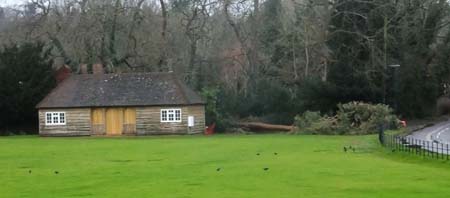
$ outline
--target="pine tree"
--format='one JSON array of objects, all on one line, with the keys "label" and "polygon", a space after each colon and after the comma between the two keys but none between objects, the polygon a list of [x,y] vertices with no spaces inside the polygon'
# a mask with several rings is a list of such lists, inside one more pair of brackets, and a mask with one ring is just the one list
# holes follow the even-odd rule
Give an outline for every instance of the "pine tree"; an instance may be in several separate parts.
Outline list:
[{"label": "pine tree", "polygon": [[43,43],[26,43],[7,46],[0,50],[0,128],[15,128],[19,129],[23,127],[33,126],[37,126],[37,113],[35,106],[55,85],[55,81],[52,68],[52,62],[49,58],[49,50],[46,50]]}]

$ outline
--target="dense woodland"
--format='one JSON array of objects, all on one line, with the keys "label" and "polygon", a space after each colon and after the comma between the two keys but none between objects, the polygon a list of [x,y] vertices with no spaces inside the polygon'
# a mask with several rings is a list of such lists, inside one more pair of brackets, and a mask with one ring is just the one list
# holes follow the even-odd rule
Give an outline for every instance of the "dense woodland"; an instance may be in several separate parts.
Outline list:
[{"label": "dense woodland", "polygon": [[[0,8],[0,73],[5,73],[0,80],[0,125],[6,126],[32,120],[35,113],[32,107],[55,83],[47,77],[52,75],[49,65],[55,68],[67,64],[75,73],[80,71],[80,64],[102,63],[108,73],[173,71],[207,99],[207,118],[209,123],[216,122],[223,128],[236,119],[258,119],[269,123],[292,124],[295,116],[308,110],[331,114],[336,110],[337,104],[352,101],[389,104],[399,116],[409,118],[430,116],[434,114],[436,101],[439,97],[448,96],[450,79],[450,5],[446,0],[206,0],[31,0],[24,5]],[[42,56],[31,59],[26,51],[31,49]],[[19,91],[17,87],[19,82],[31,85]],[[25,98],[34,93],[33,100],[17,100],[13,97]],[[5,75],[8,71],[14,71],[15,76]],[[9,60],[32,60],[40,62],[13,61]],[[41,82],[37,83],[35,76],[40,76]],[[13,53],[16,59],[8,58]]]}]

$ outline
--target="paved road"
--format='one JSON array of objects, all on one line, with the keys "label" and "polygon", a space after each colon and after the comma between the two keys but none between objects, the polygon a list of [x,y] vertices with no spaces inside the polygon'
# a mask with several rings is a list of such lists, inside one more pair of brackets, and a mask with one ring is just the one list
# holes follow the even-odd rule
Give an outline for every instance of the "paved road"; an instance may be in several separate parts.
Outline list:
[{"label": "paved road", "polygon": [[430,127],[425,128],[421,130],[417,131],[407,137],[418,139],[421,140],[443,143],[444,144],[450,144],[450,121],[444,121],[446,122],[441,122],[434,125]]},{"label": "paved road", "polygon": [[[407,136],[406,141],[408,144],[415,145],[420,145],[423,149],[431,151],[437,153],[442,153],[446,154],[450,153],[449,145],[450,143],[450,120],[441,122],[429,127],[419,130],[408,136]],[[407,138],[413,138],[417,140],[423,140],[419,141],[412,140]],[[427,141],[429,142],[422,142]]]}]

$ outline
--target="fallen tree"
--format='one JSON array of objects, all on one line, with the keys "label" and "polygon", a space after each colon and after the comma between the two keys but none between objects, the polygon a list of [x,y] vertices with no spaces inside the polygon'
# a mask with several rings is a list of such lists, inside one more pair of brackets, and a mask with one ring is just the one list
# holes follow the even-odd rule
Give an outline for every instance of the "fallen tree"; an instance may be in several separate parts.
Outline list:
[{"label": "fallen tree", "polygon": [[293,131],[294,127],[295,126],[282,125],[278,125],[270,124],[259,122],[240,122],[239,124],[238,122],[238,126],[242,128],[247,129],[250,131]]}]

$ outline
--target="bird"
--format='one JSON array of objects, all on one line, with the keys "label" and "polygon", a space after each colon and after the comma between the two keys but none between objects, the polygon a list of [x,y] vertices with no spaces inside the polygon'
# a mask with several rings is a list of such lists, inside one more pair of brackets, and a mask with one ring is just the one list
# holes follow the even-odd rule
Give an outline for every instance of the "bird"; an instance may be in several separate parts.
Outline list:
[{"label": "bird", "polygon": [[352,148],[352,151],[355,152],[355,148]]},{"label": "bird", "polygon": [[265,168],[262,170],[266,171],[270,169],[269,168]]},{"label": "bird", "polygon": [[274,155],[278,155],[277,151],[276,153],[275,151]]},{"label": "bird", "polygon": [[217,168],[216,171],[220,171],[221,169],[222,168]]},{"label": "bird", "polygon": [[261,154],[259,153],[255,154],[259,156]]},{"label": "bird", "polygon": [[59,174],[59,172],[57,171],[53,172],[56,174]]},{"label": "bird", "polygon": [[395,152],[395,149],[392,149],[392,152]]},{"label": "bird", "polygon": [[28,171],[30,175],[32,172],[31,170]]},{"label": "bird", "polygon": [[344,148],[344,152],[347,152],[347,149],[344,145],[343,150]]},{"label": "bird", "polygon": [[352,149],[352,146],[350,144],[349,149]]}]

